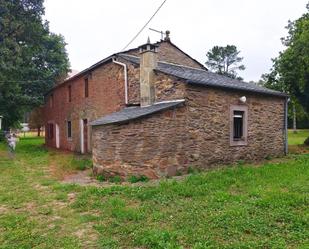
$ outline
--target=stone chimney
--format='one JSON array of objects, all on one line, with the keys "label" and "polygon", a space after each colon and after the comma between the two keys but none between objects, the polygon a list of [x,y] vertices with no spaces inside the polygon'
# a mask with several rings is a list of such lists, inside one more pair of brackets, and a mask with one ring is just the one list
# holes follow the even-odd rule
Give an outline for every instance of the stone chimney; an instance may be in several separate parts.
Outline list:
[{"label": "stone chimney", "polygon": [[153,104],[155,100],[155,92],[154,79],[155,75],[154,74],[154,70],[157,66],[157,52],[158,46],[150,43],[149,37],[147,43],[139,47],[140,59],[140,103],[141,107],[148,106]]}]

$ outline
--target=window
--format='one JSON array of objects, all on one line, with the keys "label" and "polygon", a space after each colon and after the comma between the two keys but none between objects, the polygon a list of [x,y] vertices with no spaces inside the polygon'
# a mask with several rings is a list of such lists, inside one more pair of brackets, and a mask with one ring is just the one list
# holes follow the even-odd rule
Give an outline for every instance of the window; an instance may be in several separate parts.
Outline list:
[{"label": "window", "polygon": [[89,95],[89,87],[88,78],[85,78],[84,86],[85,88],[85,97],[86,99]]},{"label": "window", "polygon": [[52,93],[50,96],[49,103],[51,109],[53,106],[54,100],[54,96]]},{"label": "window", "polygon": [[69,85],[68,88],[68,101],[71,102],[72,98],[71,99],[72,95],[71,85]]},{"label": "window", "polygon": [[54,128],[53,123],[48,123],[47,128],[47,135],[48,139],[53,139],[54,135]]},{"label": "window", "polygon": [[72,125],[71,121],[67,121],[67,136],[69,139],[72,138]]},{"label": "window", "polygon": [[233,129],[233,137],[234,141],[240,140],[243,139],[243,129],[244,115],[244,111],[234,111],[233,116],[233,124],[234,122]]},{"label": "window", "polygon": [[247,106],[231,106],[230,115],[230,121],[231,125],[230,130],[230,145],[233,146],[247,145]]}]

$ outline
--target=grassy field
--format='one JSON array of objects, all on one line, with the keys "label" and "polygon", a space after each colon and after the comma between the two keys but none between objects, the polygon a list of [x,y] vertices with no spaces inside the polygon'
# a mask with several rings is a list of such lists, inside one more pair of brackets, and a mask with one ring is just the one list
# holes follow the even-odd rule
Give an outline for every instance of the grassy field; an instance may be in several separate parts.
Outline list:
[{"label": "grassy field", "polygon": [[25,138],[18,144],[16,157],[13,161],[7,157],[7,150],[4,144],[0,144],[0,248],[132,248],[250,248],[309,248],[309,154],[291,155],[285,159],[268,161],[258,167],[254,166],[240,165],[208,172],[191,174],[182,180],[165,179],[156,184],[150,183],[143,185],[116,185],[108,187],[83,186],[60,183],[58,173],[64,171],[73,171],[87,164],[75,159],[72,155],[53,151],[48,151],[42,147],[43,139]]},{"label": "grassy field", "polygon": [[306,138],[309,137],[309,130],[298,130],[297,133],[293,133],[293,130],[289,130],[288,133],[288,141],[289,145],[296,145],[303,144]]}]

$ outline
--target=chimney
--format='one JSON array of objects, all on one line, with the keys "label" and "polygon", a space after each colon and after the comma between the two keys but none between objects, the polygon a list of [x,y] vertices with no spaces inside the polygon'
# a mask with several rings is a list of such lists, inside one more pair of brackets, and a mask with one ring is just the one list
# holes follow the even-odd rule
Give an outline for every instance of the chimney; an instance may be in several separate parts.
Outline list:
[{"label": "chimney", "polygon": [[154,76],[155,78],[154,71],[155,67],[156,69],[157,63],[157,50],[158,46],[150,43],[149,37],[147,43],[139,47],[140,59],[140,103],[141,107],[143,107],[148,106],[153,104],[155,100],[155,95]]}]

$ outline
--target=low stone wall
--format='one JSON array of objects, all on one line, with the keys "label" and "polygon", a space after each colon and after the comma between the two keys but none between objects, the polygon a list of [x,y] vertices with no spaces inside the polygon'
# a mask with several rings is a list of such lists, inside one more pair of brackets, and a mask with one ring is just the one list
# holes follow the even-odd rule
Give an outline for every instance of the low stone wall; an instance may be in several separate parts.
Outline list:
[{"label": "low stone wall", "polygon": [[178,171],[186,172],[186,149],[183,142],[185,139],[186,134],[185,130],[186,126],[186,107],[182,106],[174,109],[168,110],[137,120],[133,120],[128,123],[115,125],[97,126],[93,128],[92,136],[93,146],[93,160],[95,173],[109,176],[118,175],[125,178],[131,175],[144,175],[150,178],[157,178],[163,176],[169,176],[176,175]]}]

